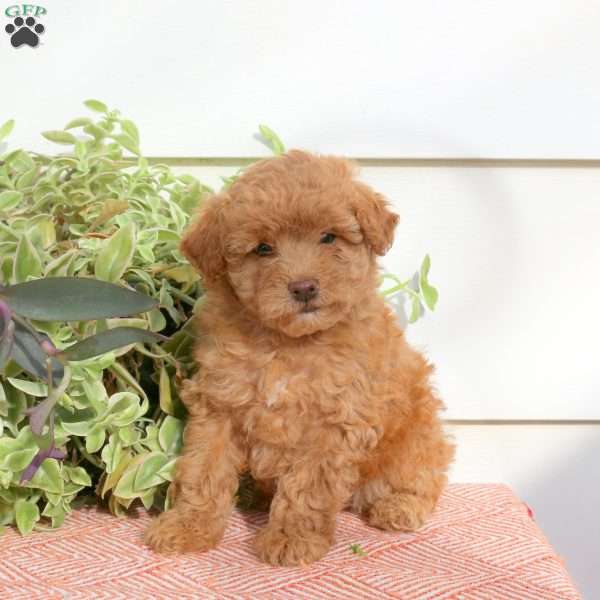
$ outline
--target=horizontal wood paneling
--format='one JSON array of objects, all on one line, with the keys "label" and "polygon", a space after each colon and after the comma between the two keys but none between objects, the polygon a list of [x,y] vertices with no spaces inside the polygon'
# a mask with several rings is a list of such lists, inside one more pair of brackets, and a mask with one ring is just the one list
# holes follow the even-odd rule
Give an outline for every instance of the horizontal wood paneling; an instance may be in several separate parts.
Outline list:
[{"label": "horizontal wood paneling", "polygon": [[[439,309],[408,329],[407,337],[436,363],[438,387],[448,407],[448,419],[529,419],[540,420],[600,419],[600,354],[598,350],[600,289],[595,280],[600,270],[600,169],[583,167],[524,167],[465,164],[436,166],[415,161],[408,166],[391,163],[365,165],[361,176],[390,199],[401,216],[395,246],[382,262],[388,270],[409,277],[426,252],[432,257],[431,279],[440,289]],[[235,173],[236,165],[179,165],[217,188],[220,184],[219,176]]]},{"label": "horizontal wood paneling", "polygon": [[[27,147],[46,151],[49,146],[39,136],[39,131],[59,128],[79,113],[82,99],[98,97],[139,122],[144,152],[164,156],[254,156],[261,147],[252,137],[260,122],[273,126],[288,144],[367,157],[600,158],[600,78],[598,68],[600,3],[587,0],[507,0],[503,2],[412,0],[333,0],[177,1],[107,0],[81,3],[43,0],[48,13],[39,19],[46,28],[38,48],[13,48],[4,32],[0,40],[2,79],[0,118],[16,117],[20,139]],[[0,13],[3,28],[10,20]]]}]

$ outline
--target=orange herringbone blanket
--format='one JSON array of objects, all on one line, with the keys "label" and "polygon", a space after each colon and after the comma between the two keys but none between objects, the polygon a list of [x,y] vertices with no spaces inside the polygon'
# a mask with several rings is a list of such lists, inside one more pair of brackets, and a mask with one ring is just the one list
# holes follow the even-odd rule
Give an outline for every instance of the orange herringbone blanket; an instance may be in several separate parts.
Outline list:
[{"label": "orange herringbone blanket", "polygon": [[382,599],[529,600],[576,599],[580,598],[562,563],[529,514],[527,507],[504,485],[450,485],[433,516],[417,534],[386,533],[369,527],[357,516],[347,512],[338,517],[337,542],[321,562],[306,568],[278,568],[259,563],[252,552],[252,540],[257,530],[267,522],[266,514],[235,512],[221,546],[207,553],[172,557],[156,555],[142,544],[142,533],[150,518],[142,509],[121,520],[95,508],[75,511],[58,532],[36,533],[24,538],[11,530],[0,539],[0,596],[1,600],[102,599],[285,599],[289,598],[357,600]]}]

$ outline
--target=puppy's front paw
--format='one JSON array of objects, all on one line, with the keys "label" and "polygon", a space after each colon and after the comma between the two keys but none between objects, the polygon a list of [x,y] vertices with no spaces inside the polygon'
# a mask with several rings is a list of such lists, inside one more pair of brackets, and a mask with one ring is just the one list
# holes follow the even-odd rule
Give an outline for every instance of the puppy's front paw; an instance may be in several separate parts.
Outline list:
[{"label": "puppy's front paw", "polygon": [[370,525],[384,530],[403,531],[415,531],[421,527],[431,510],[431,504],[423,499],[413,494],[403,493],[395,493],[375,501],[369,510],[368,517],[368,521]]},{"label": "puppy's front paw", "polygon": [[156,552],[164,554],[173,554],[197,551],[205,551],[216,546],[223,535],[223,530],[215,528],[214,523],[208,519],[199,515],[184,516],[174,508],[165,512],[151,522],[144,534],[144,542]]},{"label": "puppy's front paw", "polygon": [[258,533],[255,543],[256,550],[260,559],[270,564],[285,566],[305,566],[318,560],[326,554],[331,544],[330,540],[313,532],[305,532],[294,535],[287,534],[273,526],[267,526]]}]

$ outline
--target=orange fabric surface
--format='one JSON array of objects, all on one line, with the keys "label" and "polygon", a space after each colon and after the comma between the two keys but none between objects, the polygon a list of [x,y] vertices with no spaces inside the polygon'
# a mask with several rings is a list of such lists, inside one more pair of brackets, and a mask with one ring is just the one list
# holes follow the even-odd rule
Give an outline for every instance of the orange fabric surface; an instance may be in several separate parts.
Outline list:
[{"label": "orange fabric surface", "polygon": [[[580,599],[561,561],[528,513],[528,508],[504,485],[457,485],[448,487],[435,514],[417,534],[386,533],[369,527],[357,516],[346,512],[338,517],[337,543],[321,562],[306,568],[276,568],[258,562],[252,551],[252,539],[258,528],[266,523],[267,514],[235,512],[223,541],[217,549],[204,554],[169,557],[154,554],[142,544],[142,533],[150,518],[143,510],[134,511],[131,518],[119,519],[97,509],[85,509],[74,512],[59,531],[48,533],[36,533],[24,538],[12,530],[0,537],[0,597],[4,600],[63,599],[241,599],[380,599],[529,600]],[[349,548],[358,543],[366,555],[356,555]]]}]

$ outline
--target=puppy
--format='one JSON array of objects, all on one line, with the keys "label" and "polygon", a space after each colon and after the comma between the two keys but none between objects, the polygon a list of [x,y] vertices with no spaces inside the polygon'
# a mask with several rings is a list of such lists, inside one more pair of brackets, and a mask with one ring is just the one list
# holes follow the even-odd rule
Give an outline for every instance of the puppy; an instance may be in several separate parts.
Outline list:
[{"label": "puppy", "polygon": [[256,537],[256,550],[261,560],[278,565],[304,565],[320,559],[332,545],[337,512],[349,506],[364,515],[370,525],[387,530],[416,530],[432,511],[446,483],[446,470],[453,456],[453,447],[444,436],[438,414],[442,406],[428,382],[433,367],[407,344],[394,315],[378,293],[377,257],[390,249],[397,220],[382,196],[354,178],[352,165],[345,160],[292,151],[253,165],[226,190],[208,200],[184,237],[181,250],[202,275],[207,297],[198,318],[197,374],[183,385],[182,398],[189,412],[182,455],[176,465],[173,507],[152,522],[145,535],[146,542],[157,552],[172,553],[207,550],[219,544],[234,503],[240,473],[247,471],[272,495],[269,524]]}]

